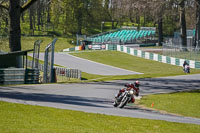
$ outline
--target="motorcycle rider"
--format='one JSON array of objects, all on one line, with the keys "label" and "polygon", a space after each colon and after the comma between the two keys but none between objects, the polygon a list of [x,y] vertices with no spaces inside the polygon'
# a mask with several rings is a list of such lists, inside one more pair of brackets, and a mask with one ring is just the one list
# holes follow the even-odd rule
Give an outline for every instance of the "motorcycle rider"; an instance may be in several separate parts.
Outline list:
[{"label": "motorcycle rider", "polygon": [[[120,98],[121,94],[124,92],[126,91],[124,90],[129,90],[134,89],[135,91],[135,95],[138,96],[139,96],[139,87],[140,85],[138,80],[136,81],[132,84],[132,83],[127,84],[123,85],[127,88],[121,88],[123,89],[119,90],[119,92],[116,97],[117,98],[115,99]],[[134,103],[135,102],[135,98],[133,97],[132,96],[131,102]]]},{"label": "motorcycle rider", "polygon": [[[189,64],[186,62],[188,61],[184,61],[183,66],[183,70],[185,73],[187,68],[186,67],[187,65],[189,68]],[[189,71],[188,70],[188,72],[189,72]]]}]

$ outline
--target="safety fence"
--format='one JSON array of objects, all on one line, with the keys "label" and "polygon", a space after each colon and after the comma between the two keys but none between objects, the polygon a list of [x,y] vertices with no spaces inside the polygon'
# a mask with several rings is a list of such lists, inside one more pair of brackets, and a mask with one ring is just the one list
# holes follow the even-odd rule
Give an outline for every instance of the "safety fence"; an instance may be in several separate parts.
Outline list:
[{"label": "safety fence", "polygon": [[[102,45],[101,44],[97,45],[87,45],[85,46],[85,50],[97,50],[95,49],[102,50],[116,50],[117,48],[117,44],[106,44]],[[76,47],[64,49],[63,52],[67,52],[78,51],[82,50],[80,46],[76,46]]]},{"label": "safety fence", "polygon": [[176,46],[166,45],[167,44],[163,45],[162,51],[162,55],[173,57],[187,59],[189,60],[200,61],[200,49],[195,47],[182,47]]},{"label": "safety fence", "polygon": [[[77,79],[81,80],[81,71],[78,69],[73,69],[58,67],[54,67],[55,72],[57,80],[58,80],[58,78],[61,80],[70,80],[71,78],[73,79]],[[38,63],[38,69],[43,72],[44,72],[44,64],[42,64]],[[27,60],[27,66],[30,67],[32,66],[32,62],[31,60]],[[42,82],[42,78],[41,80],[42,77],[40,75],[40,82]]]},{"label": "safety fence", "polygon": [[136,49],[120,45],[117,45],[117,51],[124,52],[124,53],[128,53],[128,54],[140,57],[147,59],[148,59],[161,62],[164,63],[170,64],[173,65],[182,66],[185,60],[186,61],[189,63],[189,64],[191,68],[195,68],[200,69],[200,61],[198,61],[183,59],[174,57],[166,56],[160,54],[152,53]]},{"label": "safety fence", "polygon": [[56,71],[56,75],[63,77],[69,78],[67,79],[73,78],[81,80],[81,71],[78,69],[70,69],[66,68],[54,67]]}]

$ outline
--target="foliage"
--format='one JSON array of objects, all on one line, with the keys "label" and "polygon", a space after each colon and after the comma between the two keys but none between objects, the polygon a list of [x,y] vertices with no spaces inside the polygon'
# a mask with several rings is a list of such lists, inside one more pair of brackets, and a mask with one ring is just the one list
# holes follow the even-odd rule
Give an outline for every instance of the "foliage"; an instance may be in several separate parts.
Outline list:
[{"label": "foliage", "polygon": [[51,12],[52,18],[52,22],[58,29],[58,27],[64,29],[63,34],[66,34],[67,32],[75,34],[77,33],[78,34],[87,33],[87,31],[96,27],[99,27],[102,19],[102,13],[101,15],[102,10],[101,5],[101,0],[89,0],[91,1],[86,0],[82,1],[83,0],[75,0],[77,1],[71,0],[65,0],[61,2],[58,0],[54,0],[51,5],[52,13]]},{"label": "foliage", "polygon": [[[78,33],[87,34],[92,34],[96,33],[96,29],[101,29],[101,22],[103,21],[111,23],[110,28],[116,28],[127,24],[123,23],[130,23],[129,27],[133,24],[138,27],[145,26],[156,26],[157,21],[159,18],[159,13],[161,13],[163,17],[163,26],[165,35],[172,35],[174,31],[180,29],[179,18],[178,1],[169,0],[169,1],[158,0],[154,1],[150,0],[142,0],[144,1],[137,0],[133,1],[129,0],[122,0],[120,1],[114,0],[111,2],[108,0],[103,1],[101,0],[54,0],[49,2],[41,0],[33,5],[28,11],[23,13],[21,17],[23,23],[22,25],[22,33],[27,34],[36,34],[34,35],[42,34],[46,34],[50,31],[57,34],[62,35],[74,35]],[[189,29],[194,28],[196,23],[195,16],[196,7],[195,6],[196,3],[192,4],[192,2],[187,2],[186,11],[186,15],[187,25]],[[1,11],[0,20],[2,20],[0,23],[0,34],[6,34],[8,31],[8,16],[6,10],[0,8]],[[31,16],[32,18],[33,29],[30,28],[31,22]],[[30,10],[33,13],[30,17]],[[25,1],[21,1],[22,5]]]}]

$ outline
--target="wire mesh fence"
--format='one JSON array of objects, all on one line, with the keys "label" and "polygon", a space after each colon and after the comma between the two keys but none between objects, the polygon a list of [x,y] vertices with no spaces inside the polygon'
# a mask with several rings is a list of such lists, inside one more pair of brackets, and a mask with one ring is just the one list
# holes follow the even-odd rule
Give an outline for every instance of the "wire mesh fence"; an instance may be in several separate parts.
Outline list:
[{"label": "wire mesh fence", "polygon": [[169,40],[164,43],[163,44],[162,54],[166,56],[174,57],[184,59],[198,61],[200,61],[200,48],[196,47],[195,47],[190,43],[188,43],[187,47],[182,46],[181,44],[182,44],[180,39],[174,39],[172,40],[173,39]]},{"label": "wire mesh fence", "polygon": [[42,40],[38,40],[36,41],[35,41],[34,45],[33,58],[32,68],[38,68],[39,58],[40,49],[40,45],[42,42]]},{"label": "wire mesh fence", "polygon": [[[62,67],[54,67],[57,80],[57,82],[63,82],[68,81],[72,79],[76,79],[81,80],[81,71],[78,69],[60,68]],[[42,64],[38,63],[38,69],[43,72],[44,72],[44,64]],[[32,67],[32,65],[33,61],[29,60],[27,60],[27,65],[28,67]],[[40,76],[40,83],[43,82],[43,76]]]},{"label": "wire mesh fence", "polygon": [[55,43],[57,40],[57,38],[55,38],[50,44],[49,43],[45,49],[44,62],[44,70],[43,81],[44,83],[48,83],[55,82],[53,69],[54,61],[54,53]]}]

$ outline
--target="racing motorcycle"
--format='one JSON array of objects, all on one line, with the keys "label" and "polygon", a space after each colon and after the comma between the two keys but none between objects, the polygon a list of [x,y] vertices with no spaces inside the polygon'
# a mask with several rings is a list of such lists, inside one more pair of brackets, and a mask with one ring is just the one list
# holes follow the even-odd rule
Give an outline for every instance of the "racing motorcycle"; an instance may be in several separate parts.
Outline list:
[{"label": "racing motorcycle", "polygon": [[134,98],[134,95],[136,95],[136,91],[133,89],[129,89],[131,90],[126,90],[118,97],[116,97],[114,102],[113,105],[115,107],[123,108],[127,103],[131,102],[132,98]]},{"label": "racing motorcycle", "polygon": [[184,70],[185,73],[190,73],[190,66],[189,65],[185,65]]}]

